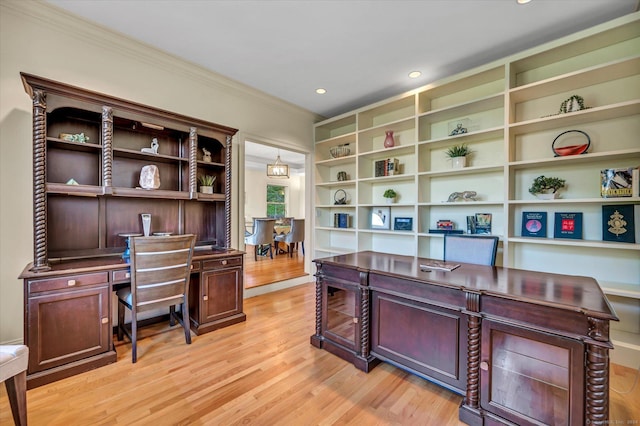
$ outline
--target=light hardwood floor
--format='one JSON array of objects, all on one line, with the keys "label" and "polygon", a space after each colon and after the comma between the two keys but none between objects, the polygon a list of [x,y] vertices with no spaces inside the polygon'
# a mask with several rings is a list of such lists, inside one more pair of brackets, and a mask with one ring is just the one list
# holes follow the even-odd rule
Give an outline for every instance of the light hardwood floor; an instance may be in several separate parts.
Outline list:
[{"label": "light hardwood floor", "polygon": [[[28,391],[28,420],[31,426],[136,424],[163,425],[376,425],[463,425],[458,420],[458,407],[461,397],[383,362],[366,375],[338,357],[310,345],[309,338],[314,330],[315,301],[313,283],[245,300],[246,322],[199,336],[193,336],[193,344],[186,345],[180,329],[168,330],[165,325],[143,328],[145,336],[138,343],[138,363],[131,364],[130,343],[117,344],[118,362],[101,368]],[[611,392],[611,424],[636,424],[640,417],[640,385],[632,394],[624,395]],[[611,372],[612,387],[629,390],[635,377],[635,370],[613,365]],[[0,394],[0,425],[12,424],[6,393],[3,385]]]},{"label": "light hardwood floor", "polygon": [[299,277],[306,275],[304,271],[304,258],[301,249],[294,251],[292,258],[285,253],[274,255],[272,260],[269,256],[258,256],[257,260],[254,260],[254,246],[247,246],[247,251],[244,258],[244,286],[246,289]]}]

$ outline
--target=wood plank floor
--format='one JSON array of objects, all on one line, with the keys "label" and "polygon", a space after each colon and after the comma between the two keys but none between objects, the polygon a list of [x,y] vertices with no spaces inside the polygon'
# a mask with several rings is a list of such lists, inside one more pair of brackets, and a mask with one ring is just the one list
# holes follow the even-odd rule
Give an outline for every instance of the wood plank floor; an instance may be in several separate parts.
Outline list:
[{"label": "wood plank floor", "polygon": [[268,256],[258,256],[257,260],[254,260],[254,246],[247,246],[247,252],[244,258],[244,286],[246,289],[307,275],[304,271],[304,258],[301,249],[294,252],[292,257],[285,254],[274,255],[273,260]]},{"label": "wood plank floor", "polygon": [[[241,425],[463,425],[458,420],[458,407],[461,397],[385,363],[378,365],[368,375],[337,357],[310,345],[309,338],[314,330],[315,301],[313,283],[245,300],[246,322],[194,337],[192,345],[186,345],[180,329],[168,330],[164,324],[143,329],[146,336],[139,341],[138,362],[131,365],[130,343],[117,344],[118,362],[101,368],[28,391],[28,420],[31,426],[48,425]],[[640,385],[633,393],[625,395],[611,392],[611,424],[636,424],[640,418]],[[611,369],[611,385],[617,389],[629,389],[634,382],[635,370],[615,365]],[[0,425],[12,423],[5,389],[0,390]]]}]

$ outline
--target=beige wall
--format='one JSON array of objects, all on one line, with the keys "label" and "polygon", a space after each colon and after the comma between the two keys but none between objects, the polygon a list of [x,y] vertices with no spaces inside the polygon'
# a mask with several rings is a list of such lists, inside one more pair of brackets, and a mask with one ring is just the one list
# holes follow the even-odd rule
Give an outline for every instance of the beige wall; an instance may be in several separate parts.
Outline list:
[{"label": "beige wall", "polygon": [[245,169],[245,216],[250,221],[252,217],[264,217],[266,214],[266,188],[268,184],[286,186],[288,193],[287,198],[287,216],[301,218],[305,218],[305,207],[304,203],[305,197],[305,176],[299,176],[293,175],[288,179],[271,179],[267,177],[264,170],[259,170]]},{"label": "beige wall", "polygon": [[[0,343],[21,342],[23,331],[23,285],[17,278],[27,263],[33,260],[32,201],[31,103],[21,84],[19,72],[25,72],[190,116],[240,129],[240,135],[244,132],[296,147],[303,152],[312,152],[312,124],[319,118],[308,112],[158,51],[75,18],[47,4],[35,1],[2,0],[0,6]],[[234,150],[234,169],[233,242],[237,243],[243,220],[238,220],[238,183],[243,181],[238,174],[244,172],[238,164],[238,153],[241,149]]]}]

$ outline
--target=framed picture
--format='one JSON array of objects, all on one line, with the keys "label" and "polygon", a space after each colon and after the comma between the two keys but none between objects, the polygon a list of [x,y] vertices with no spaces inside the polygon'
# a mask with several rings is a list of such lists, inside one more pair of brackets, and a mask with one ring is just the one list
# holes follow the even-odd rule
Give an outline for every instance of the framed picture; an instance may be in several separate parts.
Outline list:
[{"label": "framed picture", "polygon": [[390,229],[390,207],[373,207],[371,215],[371,229]]},{"label": "framed picture", "polygon": [[407,217],[398,217],[394,218],[394,225],[393,229],[395,230],[408,231],[412,231],[413,229],[413,218]]}]

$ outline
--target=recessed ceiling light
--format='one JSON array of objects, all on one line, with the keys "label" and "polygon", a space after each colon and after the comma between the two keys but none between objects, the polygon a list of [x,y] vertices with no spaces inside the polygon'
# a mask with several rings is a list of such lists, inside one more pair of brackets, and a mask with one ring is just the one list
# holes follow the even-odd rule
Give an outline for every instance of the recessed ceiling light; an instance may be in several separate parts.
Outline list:
[{"label": "recessed ceiling light", "polygon": [[517,0],[517,3],[520,4],[525,4],[530,2],[532,0]]},{"label": "recessed ceiling light", "polygon": [[322,88],[317,88],[316,91],[317,94],[324,94],[326,93],[326,89]]},{"label": "recessed ceiling light", "polygon": [[420,71],[413,71],[408,74],[408,76],[411,78],[417,78],[422,75]]}]

